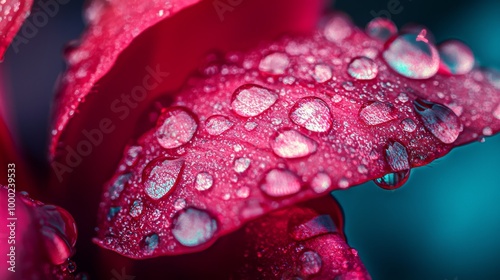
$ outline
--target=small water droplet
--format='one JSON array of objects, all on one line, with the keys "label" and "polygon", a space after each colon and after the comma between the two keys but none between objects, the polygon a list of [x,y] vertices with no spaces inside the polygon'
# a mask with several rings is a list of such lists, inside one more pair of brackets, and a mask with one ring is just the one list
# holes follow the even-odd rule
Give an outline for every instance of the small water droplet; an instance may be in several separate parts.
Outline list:
[{"label": "small water droplet", "polygon": [[212,239],[217,229],[217,222],[205,211],[194,208],[186,208],[178,213],[173,226],[172,233],[177,241],[181,244],[188,247],[194,247],[206,243]]},{"label": "small water droplet", "polygon": [[484,129],[483,127],[482,134],[486,136],[491,136],[493,133],[492,129],[489,127],[485,127]]},{"label": "small water droplet", "polygon": [[368,125],[377,125],[388,122],[397,118],[397,116],[395,113],[394,107],[391,103],[383,102],[376,101],[366,106],[361,109],[359,115],[362,120]]},{"label": "small water droplet", "polygon": [[498,105],[495,110],[494,109],[493,115],[496,119],[500,120],[500,104],[498,104]]},{"label": "small water droplet", "polygon": [[312,97],[306,97],[301,99],[294,105],[290,111],[289,117],[294,123],[307,129],[314,132],[325,132],[329,131],[332,125],[333,121],[328,105],[322,100],[318,98]]},{"label": "small water droplet", "polygon": [[360,174],[366,174],[368,173],[368,169],[366,165],[362,164],[360,164],[357,169]]},{"label": "small water droplet", "polygon": [[227,117],[220,115],[215,115],[210,117],[209,117],[206,122],[206,129],[209,134],[215,136],[220,135],[231,128],[233,124]]},{"label": "small water droplet", "polygon": [[232,99],[231,106],[234,111],[239,115],[243,117],[253,117],[259,115],[272,106],[278,99],[278,95],[269,89],[257,85],[249,84],[238,87],[233,94]]},{"label": "small water droplet", "polygon": [[434,76],[438,71],[440,60],[438,52],[435,46],[426,39],[425,34],[422,33],[418,34],[404,34],[399,36],[390,43],[383,53],[383,56],[385,60],[392,69],[403,76],[414,79],[426,79]]},{"label": "small water droplet", "polygon": [[365,57],[358,57],[353,59],[350,63],[348,67],[348,72],[351,77],[360,80],[371,80],[377,77],[378,71],[378,67],[376,63],[372,59]]},{"label": "small water droplet", "polygon": [[200,191],[205,191],[211,188],[213,184],[213,178],[210,174],[205,172],[201,172],[196,175],[195,186],[196,189]]},{"label": "small water droplet", "polygon": [[332,183],[331,179],[326,173],[320,172],[315,175],[311,181],[310,185],[313,190],[317,193],[322,193],[330,189]]},{"label": "small water droplet", "polygon": [[135,200],[132,204],[129,211],[130,216],[134,217],[135,218],[141,215],[143,210],[143,202],[139,199],[137,200]]},{"label": "small water droplet", "polygon": [[171,149],[179,147],[189,142],[195,134],[198,125],[193,114],[184,108],[178,107],[171,107],[173,108],[164,109],[158,121],[156,132],[155,134],[160,145],[166,149]]},{"label": "small water droplet", "polygon": [[283,158],[297,158],[304,157],[310,155],[316,151],[317,147],[317,143],[313,140],[302,134],[294,130],[290,129],[291,130],[285,130],[276,134],[270,143],[270,145],[275,154]]},{"label": "small water droplet", "polygon": [[174,203],[174,208],[179,211],[180,210],[184,209],[185,208],[187,204],[185,199],[181,198],[177,199]]},{"label": "small water droplet", "polygon": [[463,126],[458,117],[453,111],[446,106],[421,99],[417,99],[413,102],[415,110],[426,128],[437,138],[442,142],[448,144],[455,142],[455,141],[463,130]]},{"label": "small water droplet", "polygon": [[300,257],[300,259],[302,267],[302,272],[306,275],[310,275],[317,274],[320,270],[322,266],[322,261],[320,255],[314,251],[305,251]]},{"label": "small water droplet", "polygon": [[313,78],[319,83],[323,83],[328,81],[331,80],[332,76],[332,69],[327,65],[321,64],[317,64],[314,69],[314,73]]},{"label": "small water droplet", "polygon": [[468,46],[461,42],[457,40],[449,40],[442,43],[438,46],[438,50],[442,64],[440,69],[443,73],[455,75],[461,75],[466,74],[470,72],[474,66],[475,62],[474,56],[472,52]]},{"label": "small water droplet", "polygon": [[389,190],[393,190],[399,188],[405,184],[409,177],[410,171],[409,169],[405,170],[387,174],[379,178],[374,180],[374,183],[378,186],[384,189]]},{"label": "small water droplet", "polygon": [[338,184],[339,188],[343,189],[348,188],[350,184],[348,180],[345,178],[341,178],[338,182]]},{"label": "small water droplet", "polygon": [[259,68],[261,71],[269,74],[276,75],[280,75],[285,73],[285,71],[288,67],[290,62],[288,57],[285,53],[273,53],[268,55],[260,61]]},{"label": "small water droplet", "polygon": [[291,219],[288,225],[288,231],[290,235],[294,240],[298,241],[302,241],[328,233],[334,233],[339,232],[332,218],[328,215],[320,215],[310,219],[304,220],[298,216]]},{"label": "small water droplet", "polygon": [[121,207],[119,206],[115,207],[110,207],[110,208],[107,215],[107,220],[110,221],[111,221],[114,217],[121,209]]},{"label": "small water droplet", "polygon": [[295,174],[288,170],[284,169],[271,169],[266,175],[260,187],[263,192],[272,197],[281,197],[291,195],[297,193],[301,187],[301,183],[299,179]]},{"label": "small water droplet", "polygon": [[132,166],[136,161],[138,157],[138,156],[142,151],[142,147],[140,146],[132,146],[128,148],[126,152],[124,161],[127,166]]},{"label": "small water droplet", "polygon": [[235,172],[240,173],[242,173],[246,171],[249,167],[251,163],[251,161],[249,158],[243,157],[244,158],[239,158],[235,160],[234,164],[234,168]]},{"label": "small water droplet", "polygon": [[407,119],[402,120],[401,125],[404,131],[409,132],[414,132],[417,126],[413,120],[409,118],[405,118]]},{"label": "small water droplet", "polygon": [[251,131],[255,129],[258,125],[257,123],[253,122],[246,122],[244,126],[247,131]]},{"label": "small water droplet", "polygon": [[174,159],[162,158],[156,160],[149,164],[145,170],[151,170],[148,172],[146,172],[147,176],[144,180],[145,191],[148,196],[153,199],[156,200],[160,199],[168,193],[172,191],[178,179],[184,164],[184,160],[178,159]]},{"label": "small water droplet", "polygon": [[250,193],[250,188],[245,186],[243,186],[238,189],[236,193],[237,197],[242,198],[248,198]]},{"label": "small water droplet", "polygon": [[326,39],[330,41],[338,44],[351,35],[353,30],[352,27],[352,23],[350,19],[345,14],[336,13],[326,24],[324,31],[324,35]]},{"label": "small water droplet", "polygon": [[114,200],[118,198],[123,190],[125,185],[132,175],[131,173],[127,173],[125,174],[119,175],[114,181],[109,189],[108,193],[111,200]]},{"label": "small water droplet", "polygon": [[385,152],[387,162],[393,171],[399,171],[406,170],[410,169],[408,158],[408,155],[406,149],[403,144],[400,143],[396,141],[395,141],[387,145]]},{"label": "small water droplet", "polygon": [[74,273],[76,271],[77,267],[76,263],[70,259],[68,259],[61,267],[62,270],[70,273]]},{"label": "small water droplet", "polygon": [[377,17],[370,21],[365,28],[365,32],[371,37],[379,40],[383,42],[387,41],[388,39],[397,34],[398,31],[396,26],[393,21],[387,18],[381,17]]},{"label": "small water droplet", "polygon": [[151,233],[143,238],[141,241],[140,245],[142,250],[143,250],[146,255],[150,255],[153,254],[154,250],[158,247],[159,243],[159,236],[155,233]]}]

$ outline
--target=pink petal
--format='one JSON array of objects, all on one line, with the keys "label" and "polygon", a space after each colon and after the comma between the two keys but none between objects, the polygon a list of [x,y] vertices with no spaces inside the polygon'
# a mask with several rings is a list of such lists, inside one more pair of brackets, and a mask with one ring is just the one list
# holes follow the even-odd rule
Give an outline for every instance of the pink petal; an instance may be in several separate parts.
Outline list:
[{"label": "pink petal", "polygon": [[0,5],[1,10],[0,15],[1,20],[0,23],[0,57],[2,57],[19,29],[24,21],[28,17],[32,4],[33,0],[4,0]]}]

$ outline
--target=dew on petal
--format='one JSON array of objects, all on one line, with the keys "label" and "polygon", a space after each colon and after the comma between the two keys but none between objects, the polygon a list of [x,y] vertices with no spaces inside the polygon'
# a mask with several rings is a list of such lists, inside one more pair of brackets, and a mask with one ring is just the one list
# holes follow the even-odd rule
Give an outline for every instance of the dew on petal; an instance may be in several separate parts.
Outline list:
[{"label": "dew on petal", "polygon": [[393,171],[399,171],[406,170],[410,169],[407,150],[406,150],[405,146],[400,143],[396,141],[394,142],[389,144],[386,149],[385,152],[385,157],[387,161],[387,162]]},{"label": "dew on petal", "polygon": [[377,77],[378,71],[378,67],[375,62],[371,59],[367,57],[358,57],[353,59],[350,63],[348,67],[348,72],[351,77],[360,80],[371,80]]},{"label": "dew on petal", "polygon": [[311,188],[317,193],[322,193],[330,189],[332,183],[331,179],[326,173],[320,172],[319,171],[313,178],[310,183]]},{"label": "dew on petal", "polygon": [[258,125],[256,122],[246,122],[244,126],[244,127],[247,131],[251,131],[255,129]]},{"label": "dew on petal", "polygon": [[407,170],[403,170],[396,172],[387,174],[381,177],[374,180],[374,183],[378,186],[384,189],[389,190],[393,190],[399,188],[405,184],[408,179],[410,174],[410,170],[408,168]]},{"label": "dew on petal", "polygon": [[244,158],[239,158],[235,160],[234,165],[234,171],[238,173],[242,173],[246,171],[249,167],[251,163],[251,161],[249,158],[243,157]]},{"label": "dew on petal", "polygon": [[387,41],[388,39],[397,34],[398,31],[396,26],[393,21],[387,18],[381,17],[377,17],[370,21],[365,28],[365,32],[371,37],[379,40],[383,42]]},{"label": "dew on petal", "polygon": [[307,251],[303,253],[302,253],[299,259],[300,259],[302,268],[301,269],[302,273],[306,275],[310,275],[317,274],[320,270],[322,266],[322,261],[320,256],[317,252],[311,251]]},{"label": "dew on petal", "polygon": [[339,232],[332,218],[328,215],[320,215],[308,220],[298,220],[292,219],[289,224],[288,229],[289,234],[294,240],[301,241],[309,239],[328,233],[334,233]]},{"label": "dew on petal", "polygon": [[151,255],[158,246],[159,244],[159,236],[155,233],[151,233],[143,238],[141,241],[140,245],[142,250],[143,250],[146,255]]},{"label": "dew on petal", "polygon": [[297,158],[304,157],[316,152],[317,147],[317,143],[313,140],[306,136],[294,130],[290,129],[291,130],[285,130],[276,134],[271,141],[270,145],[275,154],[283,158]]},{"label": "dew on petal", "polygon": [[493,130],[489,127],[485,127],[484,129],[483,127],[482,134],[485,136],[491,136],[493,134]]},{"label": "dew on petal", "polygon": [[184,160],[178,159],[158,159],[149,164],[146,170],[151,170],[145,175],[147,176],[144,180],[145,191],[148,196],[153,199],[156,200],[160,199],[173,190],[173,188],[177,182],[182,169],[184,164]]},{"label": "dew on petal", "polygon": [[337,14],[329,20],[326,24],[324,31],[324,35],[326,38],[328,40],[335,43],[341,43],[345,39],[351,35],[353,31],[352,23],[348,17],[342,14]]},{"label": "dew on petal", "polygon": [[181,198],[177,199],[174,203],[174,209],[179,210],[181,210],[185,208],[187,204],[185,199]]},{"label": "dew on petal", "polygon": [[62,264],[71,256],[72,252],[72,248],[68,244],[65,238],[61,234],[51,227],[47,227],[43,226],[40,230],[42,237],[43,243],[45,246],[48,255],[52,263],[58,265]]},{"label": "dew on petal", "polygon": [[349,187],[350,185],[349,181],[345,178],[341,178],[338,182],[338,184],[339,188],[344,189]]},{"label": "dew on petal", "polygon": [[327,65],[321,64],[315,65],[313,77],[319,83],[323,83],[328,81],[332,79],[332,69]]},{"label": "dew on petal", "polygon": [[132,204],[129,211],[130,216],[134,217],[135,218],[141,215],[143,210],[143,202],[139,199],[137,200],[135,200]]},{"label": "dew on petal", "polygon": [[195,188],[200,191],[205,191],[211,188],[213,184],[213,178],[210,174],[205,172],[201,172],[196,175],[195,184]]},{"label": "dew on petal", "polygon": [[293,107],[290,112],[289,116],[292,122],[309,130],[315,132],[325,132],[329,131],[332,125],[333,121],[328,105],[322,100],[318,98],[312,97],[307,97],[299,100]]},{"label": "dew on petal", "polygon": [[178,213],[173,226],[172,233],[177,241],[181,244],[188,247],[194,247],[206,243],[212,239],[218,227],[215,219],[214,219],[205,211],[194,208],[189,208],[182,210]]},{"label": "dew on petal", "polygon": [[500,120],[500,104],[498,104],[496,108],[493,112],[493,116],[497,119]]},{"label": "dew on petal", "polygon": [[192,114],[187,109],[179,107],[174,107],[163,110],[158,122],[156,132],[156,136],[159,144],[166,149],[171,149],[179,147],[189,142],[195,134],[198,126],[196,121]]},{"label": "dew on petal", "polygon": [[291,195],[296,193],[300,191],[301,187],[301,183],[299,179],[295,174],[288,170],[282,169],[272,169],[266,174],[264,179],[260,186],[262,191],[268,195],[272,197],[281,197]]},{"label": "dew on petal", "polygon": [[413,79],[426,79],[434,76],[438,72],[440,60],[438,52],[435,46],[425,38],[425,28],[420,34],[404,34],[399,36],[389,44],[383,53],[383,57],[390,67],[395,71],[401,75]]},{"label": "dew on petal", "polygon": [[376,101],[362,108],[359,113],[360,118],[368,125],[377,125],[388,122],[397,118],[393,105],[389,103]]},{"label": "dew on petal", "polygon": [[121,207],[119,206],[115,207],[110,207],[109,211],[108,212],[107,217],[108,221],[112,220],[117,213],[121,210]]},{"label": "dew on petal", "polygon": [[475,62],[474,55],[468,46],[461,42],[457,40],[449,40],[442,43],[438,46],[438,50],[440,57],[442,65],[441,69],[444,73],[448,74],[457,75],[461,75],[469,73],[473,69]]},{"label": "dew on petal", "polygon": [[125,185],[132,175],[131,173],[127,173],[125,174],[119,175],[114,181],[110,187],[108,193],[110,198],[113,200],[117,199],[120,195],[123,190]]},{"label": "dew on petal", "polygon": [[220,135],[231,128],[233,124],[227,117],[220,115],[216,115],[208,118],[206,122],[206,129],[209,134],[215,136]]},{"label": "dew on petal", "polygon": [[429,131],[442,142],[446,144],[452,144],[458,137],[463,129],[462,123],[456,114],[449,108],[443,105],[421,99],[417,99],[413,102],[414,104],[415,110],[426,128]]},{"label": "dew on petal", "polygon": [[239,115],[243,117],[253,117],[259,115],[272,106],[278,99],[278,95],[274,92],[269,89],[257,85],[249,84],[241,86],[234,91],[232,98],[231,106],[234,111]]},{"label": "dew on petal", "polygon": [[401,125],[404,131],[409,132],[414,132],[417,127],[416,123],[411,119],[409,118],[407,118],[401,121]]},{"label": "dew on petal", "polygon": [[260,71],[270,74],[275,75],[279,75],[284,74],[289,65],[289,59],[287,55],[283,53],[280,53],[276,52],[278,53],[273,53],[268,55],[260,61],[259,68]]},{"label": "dew on petal", "polygon": [[126,165],[128,166],[132,166],[135,162],[137,160],[138,156],[142,151],[142,147],[140,146],[132,146],[127,149],[124,160]]}]

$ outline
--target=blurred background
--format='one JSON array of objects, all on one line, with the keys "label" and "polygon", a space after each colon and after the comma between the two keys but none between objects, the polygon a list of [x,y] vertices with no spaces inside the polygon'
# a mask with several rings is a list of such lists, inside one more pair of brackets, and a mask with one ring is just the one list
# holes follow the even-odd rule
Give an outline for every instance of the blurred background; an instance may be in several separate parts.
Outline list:
[{"label": "blurred background", "polygon": [[[385,191],[370,183],[345,191],[338,191],[333,194],[340,202],[346,212],[346,231],[350,244],[359,250],[360,255],[374,279],[434,279],[439,280],[500,279],[500,135],[454,150],[450,155],[436,161],[429,166],[414,170],[408,183],[398,191]],[[1,66],[7,88],[11,93],[8,110],[14,124],[18,142],[35,170],[44,175],[48,134],[49,114],[55,82],[65,66],[61,55],[64,45],[71,40],[78,38],[84,27],[82,16],[83,0],[71,0],[50,17],[46,25],[37,29],[32,38],[9,49]],[[347,12],[359,26],[363,26],[377,15],[389,16],[399,27],[410,22],[420,23],[430,28],[438,42],[450,38],[459,38],[469,45],[482,65],[500,68],[500,0],[468,1],[464,0],[448,1],[426,0],[338,0],[335,5],[337,9]],[[35,12],[45,0],[35,0],[34,7]]]}]

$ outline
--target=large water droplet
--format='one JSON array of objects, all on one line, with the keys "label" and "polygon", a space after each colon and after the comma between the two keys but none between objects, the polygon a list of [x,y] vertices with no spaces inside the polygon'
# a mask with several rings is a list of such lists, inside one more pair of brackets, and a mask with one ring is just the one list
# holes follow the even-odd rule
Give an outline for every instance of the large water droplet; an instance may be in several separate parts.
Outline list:
[{"label": "large water droplet", "polygon": [[271,169],[266,175],[261,185],[261,190],[268,195],[272,197],[281,197],[291,195],[299,192],[301,187],[301,183],[299,179],[295,174],[288,170],[282,169]]},{"label": "large water droplet", "polygon": [[315,175],[311,181],[310,185],[313,190],[317,193],[322,193],[326,191],[330,188],[332,183],[331,179],[326,173],[320,172]]},{"label": "large water droplet", "polygon": [[393,190],[399,188],[405,184],[409,177],[410,172],[409,168],[408,170],[404,170],[393,173],[390,173],[383,176],[379,178],[374,180],[374,183],[378,186],[384,189],[391,190]]},{"label": "large water droplet", "polygon": [[288,231],[290,235],[294,240],[301,241],[313,238],[314,237],[328,233],[334,233],[338,231],[336,226],[332,218],[328,215],[320,215],[311,219],[303,221],[304,220],[297,220],[293,218],[290,221],[288,227]]},{"label": "large water droplet", "polygon": [[178,213],[173,226],[172,233],[177,241],[183,245],[189,247],[198,246],[211,240],[217,229],[217,222],[205,211],[194,208],[186,208]]},{"label": "large water droplet", "polygon": [[157,200],[161,198],[173,190],[173,188],[177,181],[180,173],[184,164],[184,160],[178,159],[169,159],[161,158],[163,159],[158,159],[150,163],[146,170],[150,170],[148,174],[146,171],[147,177],[144,181],[145,191],[147,195],[153,199]]},{"label": "large water droplet", "polygon": [[414,132],[417,126],[413,120],[409,118],[405,118],[401,123],[401,125],[404,131],[409,132]]},{"label": "large water droplet", "polygon": [[151,255],[158,246],[159,244],[159,236],[155,233],[151,233],[143,238],[141,241],[140,245],[142,250],[143,250],[146,255]]},{"label": "large water droplet", "polygon": [[398,31],[396,26],[393,21],[387,18],[381,17],[377,17],[379,18],[375,18],[368,23],[364,31],[371,37],[379,40],[383,42],[387,41],[388,39],[397,34]]},{"label": "large water droplet", "polygon": [[234,164],[234,168],[235,172],[240,173],[242,173],[246,171],[249,167],[251,163],[251,161],[249,158],[243,157],[244,158],[239,158],[235,160]]},{"label": "large water droplet", "polygon": [[358,80],[371,80],[377,77],[378,71],[378,67],[376,63],[372,59],[365,57],[358,57],[353,59],[350,63],[348,67],[348,72],[350,76]]},{"label": "large water droplet", "polygon": [[445,73],[449,74],[458,75],[466,74],[470,72],[474,66],[475,61],[474,56],[472,52],[468,46],[461,42],[457,40],[449,40],[442,43],[438,46],[438,51],[440,56],[441,62],[441,70]]},{"label": "large water droplet", "polygon": [[118,198],[123,190],[125,185],[132,175],[131,173],[127,173],[125,174],[119,175],[114,181],[110,187],[108,192],[111,199],[114,200]]},{"label": "large water droplet", "polygon": [[397,118],[393,105],[389,103],[376,101],[364,107],[360,111],[359,116],[366,124],[371,125],[377,125],[388,122]]},{"label": "large water droplet", "polygon": [[204,191],[209,189],[212,187],[213,183],[213,178],[210,174],[205,172],[201,172],[196,175],[195,184],[195,188],[200,191]]},{"label": "large water droplet", "polygon": [[63,264],[72,254],[72,248],[68,244],[66,239],[59,233],[54,229],[50,227],[43,227],[39,230],[43,238],[43,242],[47,251],[47,253],[52,263],[58,265]]},{"label": "large water droplet", "polygon": [[417,112],[425,127],[437,138],[442,142],[448,144],[454,143],[463,129],[462,123],[456,114],[449,108],[443,105],[421,99],[417,99],[413,102],[416,112]]},{"label": "large water droplet", "polygon": [[209,134],[215,136],[220,135],[231,128],[233,124],[227,117],[219,115],[215,115],[207,119],[206,124],[206,129]]},{"label": "large water droplet", "polygon": [[319,83],[323,83],[328,81],[332,79],[332,69],[327,65],[321,64],[319,64],[315,66],[314,70],[314,74],[313,76],[315,80]]},{"label": "large water droplet", "polygon": [[141,215],[143,210],[143,202],[139,199],[140,200],[135,200],[132,204],[129,212],[130,216],[134,217],[135,218]]},{"label": "large water droplet", "polygon": [[318,98],[312,97],[307,97],[299,100],[292,108],[289,115],[290,119],[296,124],[314,132],[325,132],[329,131],[332,125],[333,121],[328,105],[322,100]]},{"label": "large water droplet", "polygon": [[351,35],[353,30],[351,20],[345,14],[336,13],[326,24],[324,31],[324,36],[330,41],[338,44]]},{"label": "large water droplet", "polygon": [[268,55],[260,61],[259,67],[259,71],[260,70],[269,74],[278,75],[284,74],[286,69],[289,65],[289,59],[287,55],[283,53],[273,53]]},{"label": "large water droplet", "polygon": [[405,146],[400,143],[396,141],[394,142],[389,144],[386,149],[385,151],[386,159],[389,165],[393,171],[399,171],[406,170],[410,169],[408,158],[408,156]]},{"label": "large water droplet", "polygon": [[280,132],[271,140],[270,145],[275,154],[283,158],[298,158],[302,157],[307,156],[315,152],[317,148],[317,143],[313,140],[302,134],[294,130],[291,129]]},{"label": "large water droplet", "polygon": [[274,92],[269,89],[257,85],[249,84],[238,87],[233,94],[232,99],[231,106],[234,111],[239,115],[245,117],[253,117],[258,115],[262,113],[273,105],[278,99],[278,95]]},{"label": "large water droplet", "polygon": [[424,33],[425,29],[419,34],[404,34],[399,36],[391,42],[383,53],[383,56],[385,60],[392,69],[403,76],[414,79],[426,79],[434,76],[438,72],[440,60],[438,52],[435,46],[427,40]]},{"label": "large water droplet", "polygon": [[197,123],[193,114],[184,108],[178,107],[173,107],[163,110],[158,122],[156,132],[155,134],[160,145],[166,149],[171,149],[179,147],[190,141],[194,135],[197,129]]},{"label": "large water droplet", "polygon": [[305,251],[305,252],[301,254],[300,258],[302,268],[301,269],[303,274],[308,275],[310,275],[317,274],[320,270],[322,266],[322,261],[320,256],[317,252],[313,251]]}]

